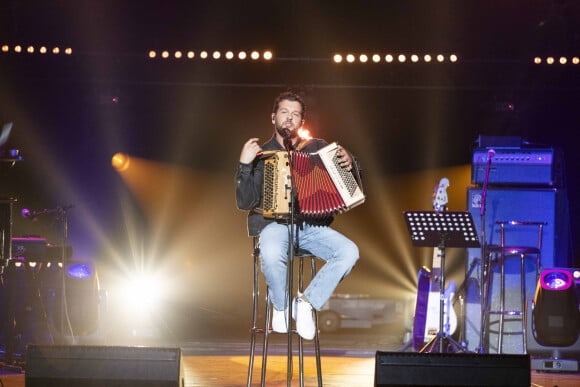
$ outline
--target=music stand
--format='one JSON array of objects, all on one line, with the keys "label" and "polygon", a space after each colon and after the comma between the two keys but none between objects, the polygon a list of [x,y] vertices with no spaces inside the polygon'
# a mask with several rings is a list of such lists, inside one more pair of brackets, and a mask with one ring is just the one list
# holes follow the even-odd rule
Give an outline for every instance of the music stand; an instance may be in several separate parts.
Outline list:
[{"label": "music stand", "polygon": [[441,252],[440,299],[439,322],[439,330],[436,336],[427,343],[419,352],[433,352],[438,344],[440,354],[444,352],[444,342],[455,347],[459,351],[463,351],[462,347],[445,333],[444,327],[445,257],[445,247],[479,247],[480,245],[473,219],[470,212],[462,211],[405,211],[404,215],[413,246],[422,247],[438,247]]}]

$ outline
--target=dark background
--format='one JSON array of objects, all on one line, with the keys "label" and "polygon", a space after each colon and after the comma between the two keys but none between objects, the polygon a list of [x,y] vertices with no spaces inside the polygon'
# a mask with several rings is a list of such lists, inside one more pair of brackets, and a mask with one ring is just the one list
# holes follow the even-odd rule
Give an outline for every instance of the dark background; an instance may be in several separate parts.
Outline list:
[{"label": "dark background", "polygon": [[[233,175],[241,145],[253,135],[267,141],[271,133],[269,114],[274,96],[290,86],[304,93],[308,105],[307,122],[313,135],[341,143],[358,156],[365,169],[367,203],[338,218],[335,224],[361,246],[361,263],[338,291],[397,298],[413,296],[418,267],[431,261],[430,250],[411,248],[400,213],[409,208],[430,209],[432,188],[444,174],[460,171],[450,188],[450,209],[464,210],[472,150],[479,135],[518,136],[535,145],[561,148],[565,154],[566,189],[570,202],[570,219],[574,248],[568,261],[578,266],[579,188],[576,172],[580,163],[576,133],[580,116],[580,65],[533,65],[532,57],[580,55],[580,5],[574,1],[292,1],[250,2],[228,1],[0,1],[0,44],[73,47],[73,56],[0,53],[0,121],[15,123],[8,146],[20,149],[24,159],[13,166],[2,164],[1,194],[16,197],[14,235],[40,235],[58,244],[62,228],[49,216],[31,222],[18,216],[22,208],[43,210],[71,204],[68,234],[76,256],[96,260],[104,284],[130,262],[140,250],[153,271],[166,262],[173,268],[166,275],[176,283],[185,278],[174,301],[184,324],[201,315],[209,322],[246,320],[249,309],[251,241],[246,237],[244,213],[235,209]],[[184,169],[191,185],[177,196],[183,199],[162,223],[136,199],[110,164],[113,153],[118,152]],[[148,59],[148,50],[189,50],[273,50],[275,58],[272,62]],[[459,63],[332,64],[332,53],[457,53]],[[452,252],[448,270],[459,282],[464,271],[463,251]],[[172,250],[178,241],[186,247],[178,253]]]}]

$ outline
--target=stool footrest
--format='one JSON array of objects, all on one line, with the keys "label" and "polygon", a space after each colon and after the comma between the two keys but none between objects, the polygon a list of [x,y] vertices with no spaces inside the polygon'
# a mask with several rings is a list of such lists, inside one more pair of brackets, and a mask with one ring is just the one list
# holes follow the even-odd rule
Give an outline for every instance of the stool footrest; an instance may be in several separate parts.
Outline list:
[{"label": "stool footrest", "polygon": [[521,311],[489,311],[488,314],[500,315],[517,316],[522,316],[523,318],[524,313]]}]

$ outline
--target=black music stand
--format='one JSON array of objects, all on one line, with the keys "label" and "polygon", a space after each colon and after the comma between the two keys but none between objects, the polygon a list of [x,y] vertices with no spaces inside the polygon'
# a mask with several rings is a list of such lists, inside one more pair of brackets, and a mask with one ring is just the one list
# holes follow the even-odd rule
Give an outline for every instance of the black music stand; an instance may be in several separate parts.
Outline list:
[{"label": "black music stand", "polygon": [[413,245],[419,247],[438,247],[441,252],[440,296],[439,325],[439,330],[436,336],[427,343],[419,352],[435,352],[437,345],[440,353],[444,353],[444,349],[451,345],[458,351],[464,351],[463,347],[446,334],[444,328],[444,303],[445,281],[445,247],[479,247],[480,243],[471,213],[462,211],[458,212],[452,211],[405,211],[404,216]]}]

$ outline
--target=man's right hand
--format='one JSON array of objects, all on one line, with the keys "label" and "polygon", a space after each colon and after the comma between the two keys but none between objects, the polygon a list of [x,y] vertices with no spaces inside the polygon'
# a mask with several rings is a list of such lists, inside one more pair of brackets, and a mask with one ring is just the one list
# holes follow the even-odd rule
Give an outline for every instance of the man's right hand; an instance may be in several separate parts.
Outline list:
[{"label": "man's right hand", "polygon": [[262,149],[258,143],[259,138],[250,138],[244,145],[241,152],[240,157],[240,163],[249,164],[254,160],[256,156]]}]

